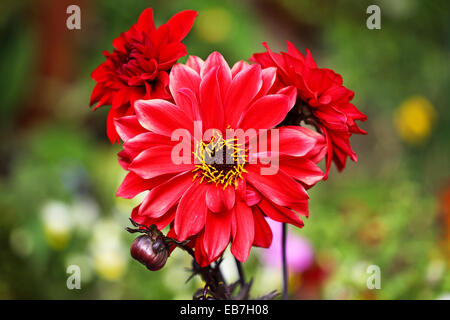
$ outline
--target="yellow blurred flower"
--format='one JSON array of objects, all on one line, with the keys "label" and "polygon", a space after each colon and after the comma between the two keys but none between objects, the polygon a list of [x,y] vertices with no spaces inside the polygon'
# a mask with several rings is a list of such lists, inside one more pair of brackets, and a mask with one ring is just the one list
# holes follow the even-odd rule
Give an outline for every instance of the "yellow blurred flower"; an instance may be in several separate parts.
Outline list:
[{"label": "yellow blurred flower", "polygon": [[109,249],[96,253],[94,257],[94,265],[97,272],[101,277],[107,280],[113,281],[119,279],[123,274],[126,268],[126,260],[122,252],[116,250]]},{"label": "yellow blurred flower", "polygon": [[208,42],[213,43],[217,43],[225,40],[228,36],[231,30],[232,23],[232,19],[231,15],[228,10],[219,7],[217,8],[211,8],[202,10],[199,15],[194,26],[197,33],[199,37]]},{"label": "yellow blurred flower", "polygon": [[93,256],[95,270],[100,277],[110,281],[119,280],[126,270],[128,261],[127,258],[128,251],[121,241],[120,235],[124,232],[121,227],[114,219],[104,219],[96,223],[93,228],[94,232],[91,241],[91,248]]},{"label": "yellow blurred flower", "polygon": [[57,201],[48,201],[44,206],[41,212],[42,219],[44,232],[46,241],[52,248],[56,250],[60,250],[64,249],[67,245],[70,239],[73,226],[73,222],[71,216],[69,207],[65,203]]},{"label": "yellow blurred flower", "polygon": [[419,144],[425,141],[429,137],[436,116],[436,112],[434,107],[429,100],[422,96],[412,96],[402,103],[397,110],[394,119],[396,128],[399,135],[405,142],[412,144]]}]

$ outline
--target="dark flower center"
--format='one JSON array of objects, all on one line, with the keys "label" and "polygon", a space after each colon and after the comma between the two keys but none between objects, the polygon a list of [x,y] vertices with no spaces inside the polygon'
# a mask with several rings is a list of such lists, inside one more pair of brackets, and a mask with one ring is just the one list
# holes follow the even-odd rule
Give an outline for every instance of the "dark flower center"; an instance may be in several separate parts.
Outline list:
[{"label": "dark flower center", "polygon": [[243,173],[248,172],[243,168],[246,162],[245,151],[242,145],[237,142],[237,138],[225,139],[220,135],[216,133],[209,142],[202,141],[201,143],[197,143],[194,153],[195,168],[193,171],[195,174],[193,179],[200,178],[200,182],[204,181],[222,185],[224,189],[228,186],[233,186],[237,189],[237,180],[242,177]]}]

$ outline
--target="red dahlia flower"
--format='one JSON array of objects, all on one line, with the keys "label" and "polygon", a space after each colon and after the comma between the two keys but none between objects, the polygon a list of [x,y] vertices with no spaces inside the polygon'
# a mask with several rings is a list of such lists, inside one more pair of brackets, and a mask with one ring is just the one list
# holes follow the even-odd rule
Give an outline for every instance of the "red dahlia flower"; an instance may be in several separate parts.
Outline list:
[{"label": "red dahlia flower", "polygon": [[296,105],[282,124],[298,124],[302,121],[315,126],[326,138],[327,146],[326,177],[333,159],[339,171],[345,168],[347,156],[356,162],[357,156],[351,147],[349,139],[352,134],[366,134],[366,132],[358,127],[355,120],[364,121],[368,118],[350,102],[354,96],[354,92],[344,87],[342,77],[332,70],[324,68],[318,68],[308,49],[305,56],[291,43],[287,41],[288,52],[275,53],[270,50],[266,43],[263,43],[268,52],[254,54],[250,60],[259,64],[264,68],[271,67],[277,67],[277,82],[274,86],[274,91],[278,88],[292,85],[296,87],[298,92]]},{"label": "red dahlia flower", "polygon": [[[238,260],[245,261],[252,246],[269,247],[272,240],[272,232],[264,217],[302,227],[303,223],[298,214],[308,216],[306,189],[322,179],[323,173],[316,165],[325,155],[325,141],[323,136],[308,129],[296,126],[281,127],[269,133],[265,130],[276,126],[284,119],[295,103],[296,91],[293,87],[283,88],[269,95],[276,76],[276,69],[238,62],[231,70],[221,54],[214,52],[204,61],[197,57],[190,57],[186,65],[176,63],[170,74],[170,88],[175,104],[162,99],[140,100],[135,103],[136,115],[124,117],[116,120],[117,131],[124,142],[123,151],[119,154],[121,164],[129,172],[116,195],[129,199],[144,191],[150,190],[141,204],[133,210],[132,219],[146,225],[154,224],[160,229],[171,226],[168,236],[181,241],[188,239],[195,250],[196,260],[202,267],[218,259],[231,240],[231,251]],[[263,172],[270,167],[269,161],[279,159],[278,168],[270,176]],[[270,142],[267,148],[255,145],[253,141],[266,142]],[[238,128],[248,134],[242,139],[238,139]],[[179,136],[171,134],[180,132],[184,139],[178,141]],[[179,155],[183,156],[183,161],[176,160]],[[271,139],[278,135],[279,140]]]},{"label": "red dahlia flower", "polygon": [[97,103],[95,109],[104,105],[112,106],[107,118],[107,134],[111,142],[119,142],[119,137],[114,126],[114,119],[127,115],[134,114],[133,105],[136,100],[153,98],[170,99],[168,72],[176,61],[187,54],[185,45],[180,42],[190,31],[197,13],[191,10],[182,11],[173,16],[167,23],[155,28],[152,9],[148,8],[142,12],[137,23],[113,41],[114,50],[111,54],[105,51],[106,61],[99,65],[93,72],[91,76],[97,83],[92,93],[90,104],[93,105]]}]

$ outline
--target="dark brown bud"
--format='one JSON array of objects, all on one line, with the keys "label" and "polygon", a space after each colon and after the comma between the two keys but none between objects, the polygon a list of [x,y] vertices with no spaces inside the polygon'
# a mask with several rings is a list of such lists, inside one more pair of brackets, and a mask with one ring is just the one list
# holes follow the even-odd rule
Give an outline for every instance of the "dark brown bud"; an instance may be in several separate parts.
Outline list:
[{"label": "dark brown bud", "polygon": [[147,267],[150,271],[155,271],[159,270],[165,265],[168,258],[168,250],[166,245],[161,238],[157,238],[153,240],[149,236],[145,234],[138,237],[134,240],[131,246],[130,251],[132,257]]}]

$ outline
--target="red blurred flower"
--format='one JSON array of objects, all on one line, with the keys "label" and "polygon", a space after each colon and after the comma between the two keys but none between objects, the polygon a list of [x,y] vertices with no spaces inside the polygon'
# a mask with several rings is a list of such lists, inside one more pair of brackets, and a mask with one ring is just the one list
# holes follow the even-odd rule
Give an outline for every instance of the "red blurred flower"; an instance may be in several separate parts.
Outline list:
[{"label": "red blurred flower", "polygon": [[[218,259],[231,240],[231,251],[238,260],[245,261],[248,257],[251,246],[269,247],[272,240],[272,232],[264,217],[302,227],[303,223],[298,214],[308,216],[308,196],[305,190],[323,178],[323,173],[316,165],[324,156],[326,150],[323,136],[306,128],[291,126],[278,128],[279,138],[279,148],[276,153],[272,141],[266,152],[250,142],[255,140],[264,141],[262,133],[247,137],[242,144],[224,134],[227,129],[269,129],[275,127],[284,119],[295,103],[296,91],[294,87],[285,87],[269,95],[276,76],[276,68],[261,69],[261,66],[238,62],[231,70],[221,54],[214,52],[204,61],[197,57],[190,57],[186,65],[176,63],[170,74],[170,90],[174,98],[174,103],[159,99],[140,100],[135,103],[136,115],[123,117],[116,121],[117,131],[124,142],[123,151],[119,154],[121,165],[129,172],[116,195],[129,199],[144,191],[150,190],[141,204],[133,210],[132,217],[135,221],[148,225],[155,224],[160,229],[171,226],[168,236],[181,240],[190,239],[195,249],[196,259],[203,267]],[[188,134],[183,146],[193,151],[188,154],[186,163],[176,163],[173,159],[174,146],[180,146],[180,141],[172,141],[171,136],[174,131],[181,128]],[[205,160],[206,155],[214,155],[221,150],[233,153],[233,162],[213,163]],[[269,166],[262,161],[274,159],[276,155],[279,160],[279,170],[273,175],[263,175],[260,170]],[[201,135],[199,140],[193,123],[202,123]],[[202,136],[210,128],[215,128],[209,138]],[[271,133],[266,140],[273,137]]]},{"label": "red blurred flower", "polygon": [[264,68],[271,67],[276,67],[278,77],[274,89],[291,85],[296,87],[298,91],[297,102],[295,106],[282,124],[298,124],[302,121],[315,126],[325,137],[327,145],[326,177],[333,159],[339,171],[345,168],[347,156],[356,162],[358,158],[350,145],[349,138],[353,133],[366,134],[366,132],[358,127],[354,120],[364,121],[368,118],[350,102],[354,96],[354,92],[344,87],[342,77],[332,70],[324,68],[318,68],[308,49],[305,56],[291,43],[287,41],[288,52],[275,53],[270,50],[266,43],[262,43],[268,51],[254,54],[250,60],[259,64]]},{"label": "red blurred flower", "polygon": [[196,11],[188,10],[177,13],[165,24],[155,29],[152,9],[148,8],[142,12],[136,24],[113,41],[114,50],[111,54],[105,51],[106,61],[101,64],[93,71],[91,76],[97,83],[92,93],[90,105],[97,104],[94,109],[104,105],[112,106],[107,118],[107,134],[111,142],[120,142],[114,124],[114,119],[127,115],[134,114],[133,105],[135,100],[155,98],[172,99],[168,89],[169,83],[168,72],[176,61],[187,54],[185,45],[180,42],[189,32],[197,15]]}]

